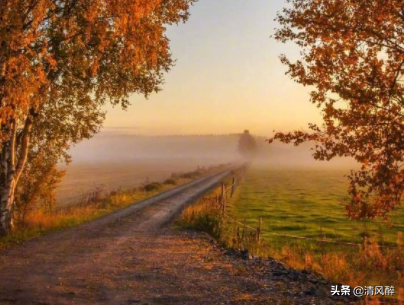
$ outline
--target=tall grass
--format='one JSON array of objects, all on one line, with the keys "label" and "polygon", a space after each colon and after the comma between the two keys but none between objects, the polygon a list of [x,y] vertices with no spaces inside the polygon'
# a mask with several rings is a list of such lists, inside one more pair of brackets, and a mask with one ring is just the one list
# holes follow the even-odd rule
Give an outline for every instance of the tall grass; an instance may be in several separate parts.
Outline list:
[{"label": "tall grass", "polygon": [[224,194],[221,186],[215,189],[208,194],[199,199],[197,202],[183,210],[183,211],[177,222],[180,226],[186,229],[192,229],[206,232],[218,240],[223,246],[232,248],[238,250],[246,250],[255,255],[266,255],[266,241],[261,239],[261,235],[260,228],[255,229],[240,222],[235,222],[226,214],[240,193],[238,187],[234,188],[233,196],[231,196],[231,185],[233,182],[233,176],[239,176],[238,182],[242,181],[245,168],[241,169],[232,176],[227,178],[224,182],[226,189]]},{"label": "tall grass", "polygon": [[386,248],[379,247],[378,243],[371,239],[367,240],[362,244],[358,246],[333,245],[324,245],[322,251],[318,250],[320,246],[314,241],[297,242],[289,241],[282,241],[282,246],[269,244],[268,255],[281,261],[294,268],[299,269],[311,270],[321,274],[330,280],[352,286],[384,286],[393,285],[397,289],[404,286],[404,279],[403,275],[404,261],[403,250],[400,245],[402,241],[402,237],[398,236],[397,245]]},{"label": "tall grass", "polygon": [[221,213],[221,208],[220,204],[216,199],[218,195],[218,191],[214,191],[210,196],[205,196],[196,203],[188,207],[182,212],[181,216],[177,222],[181,226],[186,229],[192,229],[205,232],[218,239],[224,235],[222,231],[223,227]]}]

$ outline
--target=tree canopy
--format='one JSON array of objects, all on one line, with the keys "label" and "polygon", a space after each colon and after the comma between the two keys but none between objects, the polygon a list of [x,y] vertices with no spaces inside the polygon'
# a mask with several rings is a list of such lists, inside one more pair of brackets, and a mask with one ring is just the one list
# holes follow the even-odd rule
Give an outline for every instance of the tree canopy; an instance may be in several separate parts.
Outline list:
[{"label": "tree canopy", "polygon": [[0,138],[1,142],[0,171],[0,234],[6,234],[11,227],[16,187],[24,171],[29,154],[33,158],[40,155],[40,150],[46,149],[52,153],[54,160],[62,160],[68,145],[92,136],[99,129],[104,117],[101,107],[107,102],[127,108],[130,93],[138,93],[146,96],[160,90],[164,74],[173,64],[169,47],[169,41],[165,34],[166,25],[187,20],[189,7],[194,0],[5,0],[0,2]]},{"label": "tree canopy", "polygon": [[314,157],[320,160],[329,160],[337,156],[354,157],[361,165],[361,170],[351,171],[349,192],[351,199],[347,206],[350,217],[358,219],[380,217],[384,217],[400,203],[404,189],[404,96],[403,74],[404,70],[404,2],[395,0],[288,0],[288,7],[278,14],[277,21],[281,24],[274,35],[277,40],[286,43],[294,43],[301,48],[300,60],[294,61],[290,60],[285,56],[281,56],[282,62],[289,68],[288,74],[300,84],[313,87],[310,100],[322,110],[324,123],[320,126],[313,124],[309,125],[311,131],[305,132],[276,133],[275,138],[287,143],[293,142],[296,146],[305,141],[316,141]]}]

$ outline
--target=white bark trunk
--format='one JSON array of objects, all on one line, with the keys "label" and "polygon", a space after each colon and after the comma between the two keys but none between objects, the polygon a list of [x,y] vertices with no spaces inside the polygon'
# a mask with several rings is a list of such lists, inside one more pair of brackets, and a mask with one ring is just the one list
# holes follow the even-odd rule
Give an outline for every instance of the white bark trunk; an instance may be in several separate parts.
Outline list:
[{"label": "white bark trunk", "polygon": [[[8,235],[13,229],[13,214],[15,199],[15,190],[19,179],[23,170],[24,170],[27,158],[30,140],[30,136],[32,125],[32,121],[29,116],[25,122],[24,128],[21,135],[21,143],[17,148],[16,139],[17,126],[15,122],[12,124],[10,134],[9,140],[3,144],[1,156],[0,196],[0,235]],[[17,156],[17,150],[18,148],[18,159]]]},{"label": "white bark trunk", "polygon": [[13,178],[6,187],[1,197],[0,204],[1,208],[0,213],[0,235],[6,235],[13,231],[14,226],[13,221],[14,198],[15,190],[15,179]]}]

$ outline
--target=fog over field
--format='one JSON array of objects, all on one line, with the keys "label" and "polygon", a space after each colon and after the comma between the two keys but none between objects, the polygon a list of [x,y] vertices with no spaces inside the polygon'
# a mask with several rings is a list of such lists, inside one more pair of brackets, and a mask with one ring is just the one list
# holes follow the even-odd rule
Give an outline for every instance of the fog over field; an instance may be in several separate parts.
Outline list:
[{"label": "fog over field", "polygon": [[[89,140],[85,141],[72,148],[71,153],[75,164],[82,163],[103,163],[108,162],[119,163],[148,161],[157,163],[164,159],[168,161],[177,159],[185,162],[193,160],[199,161],[201,166],[219,162],[232,162],[241,158],[237,148],[239,136],[235,134],[227,135],[195,135],[183,136],[179,135],[167,136],[144,136],[121,134],[114,132],[104,132]],[[327,162],[316,161],[312,158],[311,143],[307,143],[297,147],[276,142],[270,145],[266,141],[266,137],[255,136],[259,148],[255,162],[262,165],[284,168],[333,169],[350,168],[355,165],[351,160],[342,158]]]},{"label": "fog over field", "polygon": [[71,153],[73,161],[68,167],[66,176],[57,190],[58,200],[61,204],[73,204],[79,201],[88,192],[100,187],[105,191],[115,190],[121,187],[126,188],[138,186],[147,181],[161,181],[169,177],[174,172],[182,172],[195,170],[198,166],[203,167],[236,161],[240,158],[237,149],[238,136],[175,136],[153,137],[128,135],[116,133],[103,133],[90,140],[83,142],[72,148]]},{"label": "fog over field", "polygon": [[[121,187],[125,188],[137,186],[148,180],[164,180],[174,172],[195,170],[198,166],[207,166],[237,161],[241,159],[237,149],[238,135],[230,135],[156,136],[142,136],[123,134],[116,131],[102,133],[91,139],[81,143],[71,149],[73,161],[68,167],[67,174],[57,191],[59,201],[63,204],[69,204],[77,202],[85,193],[101,186],[106,192]],[[256,166],[281,170],[318,170],[349,169],[354,167],[354,163],[347,160],[336,160],[332,162],[317,162],[311,156],[310,145],[306,144],[301,147],[296,147],[279,143],[267,144],[264,137],[255,137],[259,147],[258,154],[254,162]]]},{"label": "fog over field", "polygon": [[107,133],[99,135],[90,140],[81,143],[72,149],[71,153],[76,163],[121,162],[128,162],[148,160],[175,159],[185,160],[194,159],[200,160],[203,163],[230,161],[240,158],[237,152],[237,136],[152,136],[154,137]]}]

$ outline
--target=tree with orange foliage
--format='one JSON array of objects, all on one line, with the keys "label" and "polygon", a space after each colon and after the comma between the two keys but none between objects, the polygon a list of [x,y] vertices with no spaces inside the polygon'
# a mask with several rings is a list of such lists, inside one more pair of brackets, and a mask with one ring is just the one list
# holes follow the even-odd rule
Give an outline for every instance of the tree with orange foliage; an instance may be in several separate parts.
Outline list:
[{"label": "tree with orange foliage", "polygon": [[351,198],[347,208],[350,218],[359,219],[381,217],[386,218],[389,212],[400,203],[404,189],[404,86],[403,82],[404,64],[404,2],[393,0],[289,0],[289,6],[276,16],[280,26],[275,35],[278,41],[296,43],[301,49],[301,59],[294,62],[281,55],[281,61],[289,67],[288,74],[300,84],[314,87],[310,100],[322,110],[324,123],[320,126],[310,123],[308,132],[277,133],[274,138],[287,143],[298,145],[306,141],[315,141],[314,159],[329,160],[337,156],[352,157],[362,165],[360,170],[351,172],[348,177],[350,181],[349,193]]},{"label": "tree with orange foliage", "polygon": [[139,93],[146,96],[159,89],[163,79],[163,75],[173,64],[169,48],[169,41],[165,34],[165,25],[187,20],[189,6],[196,0],[57,0],[1,0],[0,5],[0,137],[1,143],[0,166],[0,235],[6,234],[11,231],[16,188],[26,166],[28,155],[48,143],[58,151],[65,152],[68,145],[92,136],[98,129],[103,120],[102,106],[108,102],[114,105],[129,106],[128,98],[131,93]]}]

